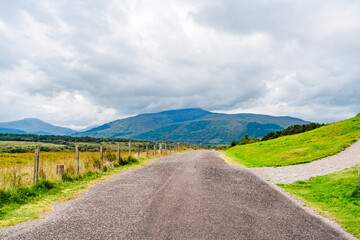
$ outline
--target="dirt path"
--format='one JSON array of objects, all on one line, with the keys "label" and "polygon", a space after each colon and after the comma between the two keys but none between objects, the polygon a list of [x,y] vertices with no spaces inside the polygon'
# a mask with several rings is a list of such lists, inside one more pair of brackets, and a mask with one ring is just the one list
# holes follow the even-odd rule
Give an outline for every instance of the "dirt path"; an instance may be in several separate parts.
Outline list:
[{"label": "dirt path", "polygon": [[292,183],[299,180],[307,180],[312,177],[324,175],[360,164],[360,140],[355,143],[343,151],[338,154],[309,163],[305,164],[296,165],[281,167],[273,167],[251,168],[251,170],[263,176],[265,179],[270,180],[276,183]]},{"label": "dirt path", "polygon": [[308,239],[352,239],[349,235],[327,223],[321,218],[311,214],[255,175],[246,169],[235,168],[226,164],[217,152],[207,151],[194,151],[175,154],[155,161],[151,164],[139,169],[122,173],[116,177],[95,186],[79,199],[57,204],[54,211],[45,215],[43,219],[36,220],[1,230],[0,238],[5,239],[157,239]]}]

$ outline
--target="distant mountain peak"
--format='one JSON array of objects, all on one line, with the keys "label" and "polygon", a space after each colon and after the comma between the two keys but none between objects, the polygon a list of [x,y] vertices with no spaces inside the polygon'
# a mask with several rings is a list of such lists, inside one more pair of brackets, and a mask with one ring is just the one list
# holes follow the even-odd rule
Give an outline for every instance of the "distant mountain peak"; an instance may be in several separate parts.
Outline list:
[{"label": "distant mountain peak", "polygon": [[29,122],[38,123],[42,123],[51,124],[44,121],[40,120],[42,119],[34,118],[25,118],[22,120],[17,120],[20,121]]},{"label": "distant mountain peak", "polygon": [[[25,118],[22,120],[26,120],[35,121],[33,120],[38,121],[43,121],[37,118]],[[21,120],[20,119],[20,121],[21,121]]]},{"label": "distant mountain peak", "polygon": [[25,119],[9,122],[0,123],[0,128],[1,128],[0,132],[13,132],[17,131],[23,133],[34,134],[61,135],[70,135],[76,133],[77,131],[67,128],[55,126],[49,123],[43,121],[37,118],[23,118]]},{"label": "distant mountain peak", "polygon": [[167,113],[182,112],[201,112],[212,113],[208,111],[201,108],[184,108],[186,109],[181,109],[167,110],[160,112],[159,111],[159,115],[161,113]]}]

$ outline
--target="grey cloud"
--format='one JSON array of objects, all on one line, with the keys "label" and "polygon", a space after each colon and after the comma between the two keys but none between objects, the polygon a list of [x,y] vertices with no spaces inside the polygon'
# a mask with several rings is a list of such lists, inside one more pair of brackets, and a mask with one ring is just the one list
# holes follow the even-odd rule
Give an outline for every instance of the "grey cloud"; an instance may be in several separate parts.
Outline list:
[{"label": "grey cloud", "polygon": [[[289,103],[294,102],[294,107],[299,105],[316,103],[318,104],[346,106],[350,104],[359,103],[359,78],[360,72],[356,66],[360,61],[360,27],[359,23],[360,5],[358,1],[273,1],[213,1],[209,4],[204,3],[203,7],[192,13],[191,17],[198,23],[221,32],[226,32],[237,35],[243,35],[262,32],[267,34],[273,38],[271,55],[276,57],[270,60],[274,71],[269,76],[273,75],[276,70],[287,72],[297,72],[295,79],[304,84],[304,90],[298,93],[303,96],[294,96],[294,99],[281,99]],[[279,86],[280,89],[294,93],[294,90]],[[353,107],[354,112],[359,111],[359,107]],[[273,82],[279,81],[273,78]],[[289,50],[285,49],[288,44]]]},{"label": "grey cloud", "polygon": [[[20,0],[0,3],[0,21],[5,23],[5,31],[0,27],[0,91],[3,95],[1,121],[22,117],[37,117],[65,125],[85,126],[139,113],[189,107],[201,107],[209,110],[240,111],[252,110],[270,114],[288,115],[321,120],[316,114],[344,109],[342,117],[359,111],[360,93],[358,64],[360,59],[360,27],[357,22],[360,6],[357,1],[292,1],[199,1],[195,3],[188,1],[154,1],[149,5],[144,1],[101,2],[97,1],[44,1],[33,3]],[[37,104],[33,116],[28,115],[27,104]],[[338,120],[333,113],[328,113],[326,119]],[[344,9],[350,10],[347,15],[342,13]],[[72,111],[79,111],[77,117]]]}]

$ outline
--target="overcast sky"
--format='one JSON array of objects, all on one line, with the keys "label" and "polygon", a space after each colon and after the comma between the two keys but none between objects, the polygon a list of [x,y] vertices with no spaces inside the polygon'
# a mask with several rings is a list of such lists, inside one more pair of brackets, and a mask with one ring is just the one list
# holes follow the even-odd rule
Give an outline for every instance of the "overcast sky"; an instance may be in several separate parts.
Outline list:
[{"label": "overcast sky", "polygon": [[213,111],[231,113],[249,112],[276,115],[287,115],[319,122],[332,122],[354,116],[360,111],[360,0],[199,0],[105,1],[85,0],[44,0],[40,1],[12,0],[0,2],[0,122],[16,120],[28,117],[36,117],[56,125],[79,128],[102,123],[141,113],[173,109],[198,107]]}]

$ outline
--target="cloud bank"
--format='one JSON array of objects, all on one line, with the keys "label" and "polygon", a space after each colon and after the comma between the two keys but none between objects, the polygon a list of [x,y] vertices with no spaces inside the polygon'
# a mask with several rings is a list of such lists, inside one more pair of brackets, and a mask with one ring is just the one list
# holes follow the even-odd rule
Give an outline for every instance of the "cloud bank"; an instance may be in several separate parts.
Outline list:
[{"label": "cloud bank", "polygon": [[192,107],[199,107],[209,110],[231,113],[248,112],[294,116],[314,121],[329,122],[351,117],[360,111],[360,2],[356,0],[335,1],[331,0],[302,1],[268,0],[250,1],[220,0],[202,1],[120,1],[55,1],[47,0],[35,2],[15,0],[0,2],[0,121],[8,121],[28,117],[37,117],[54,124],[79,128],[145,112],[155,112],[163,110]]}]

